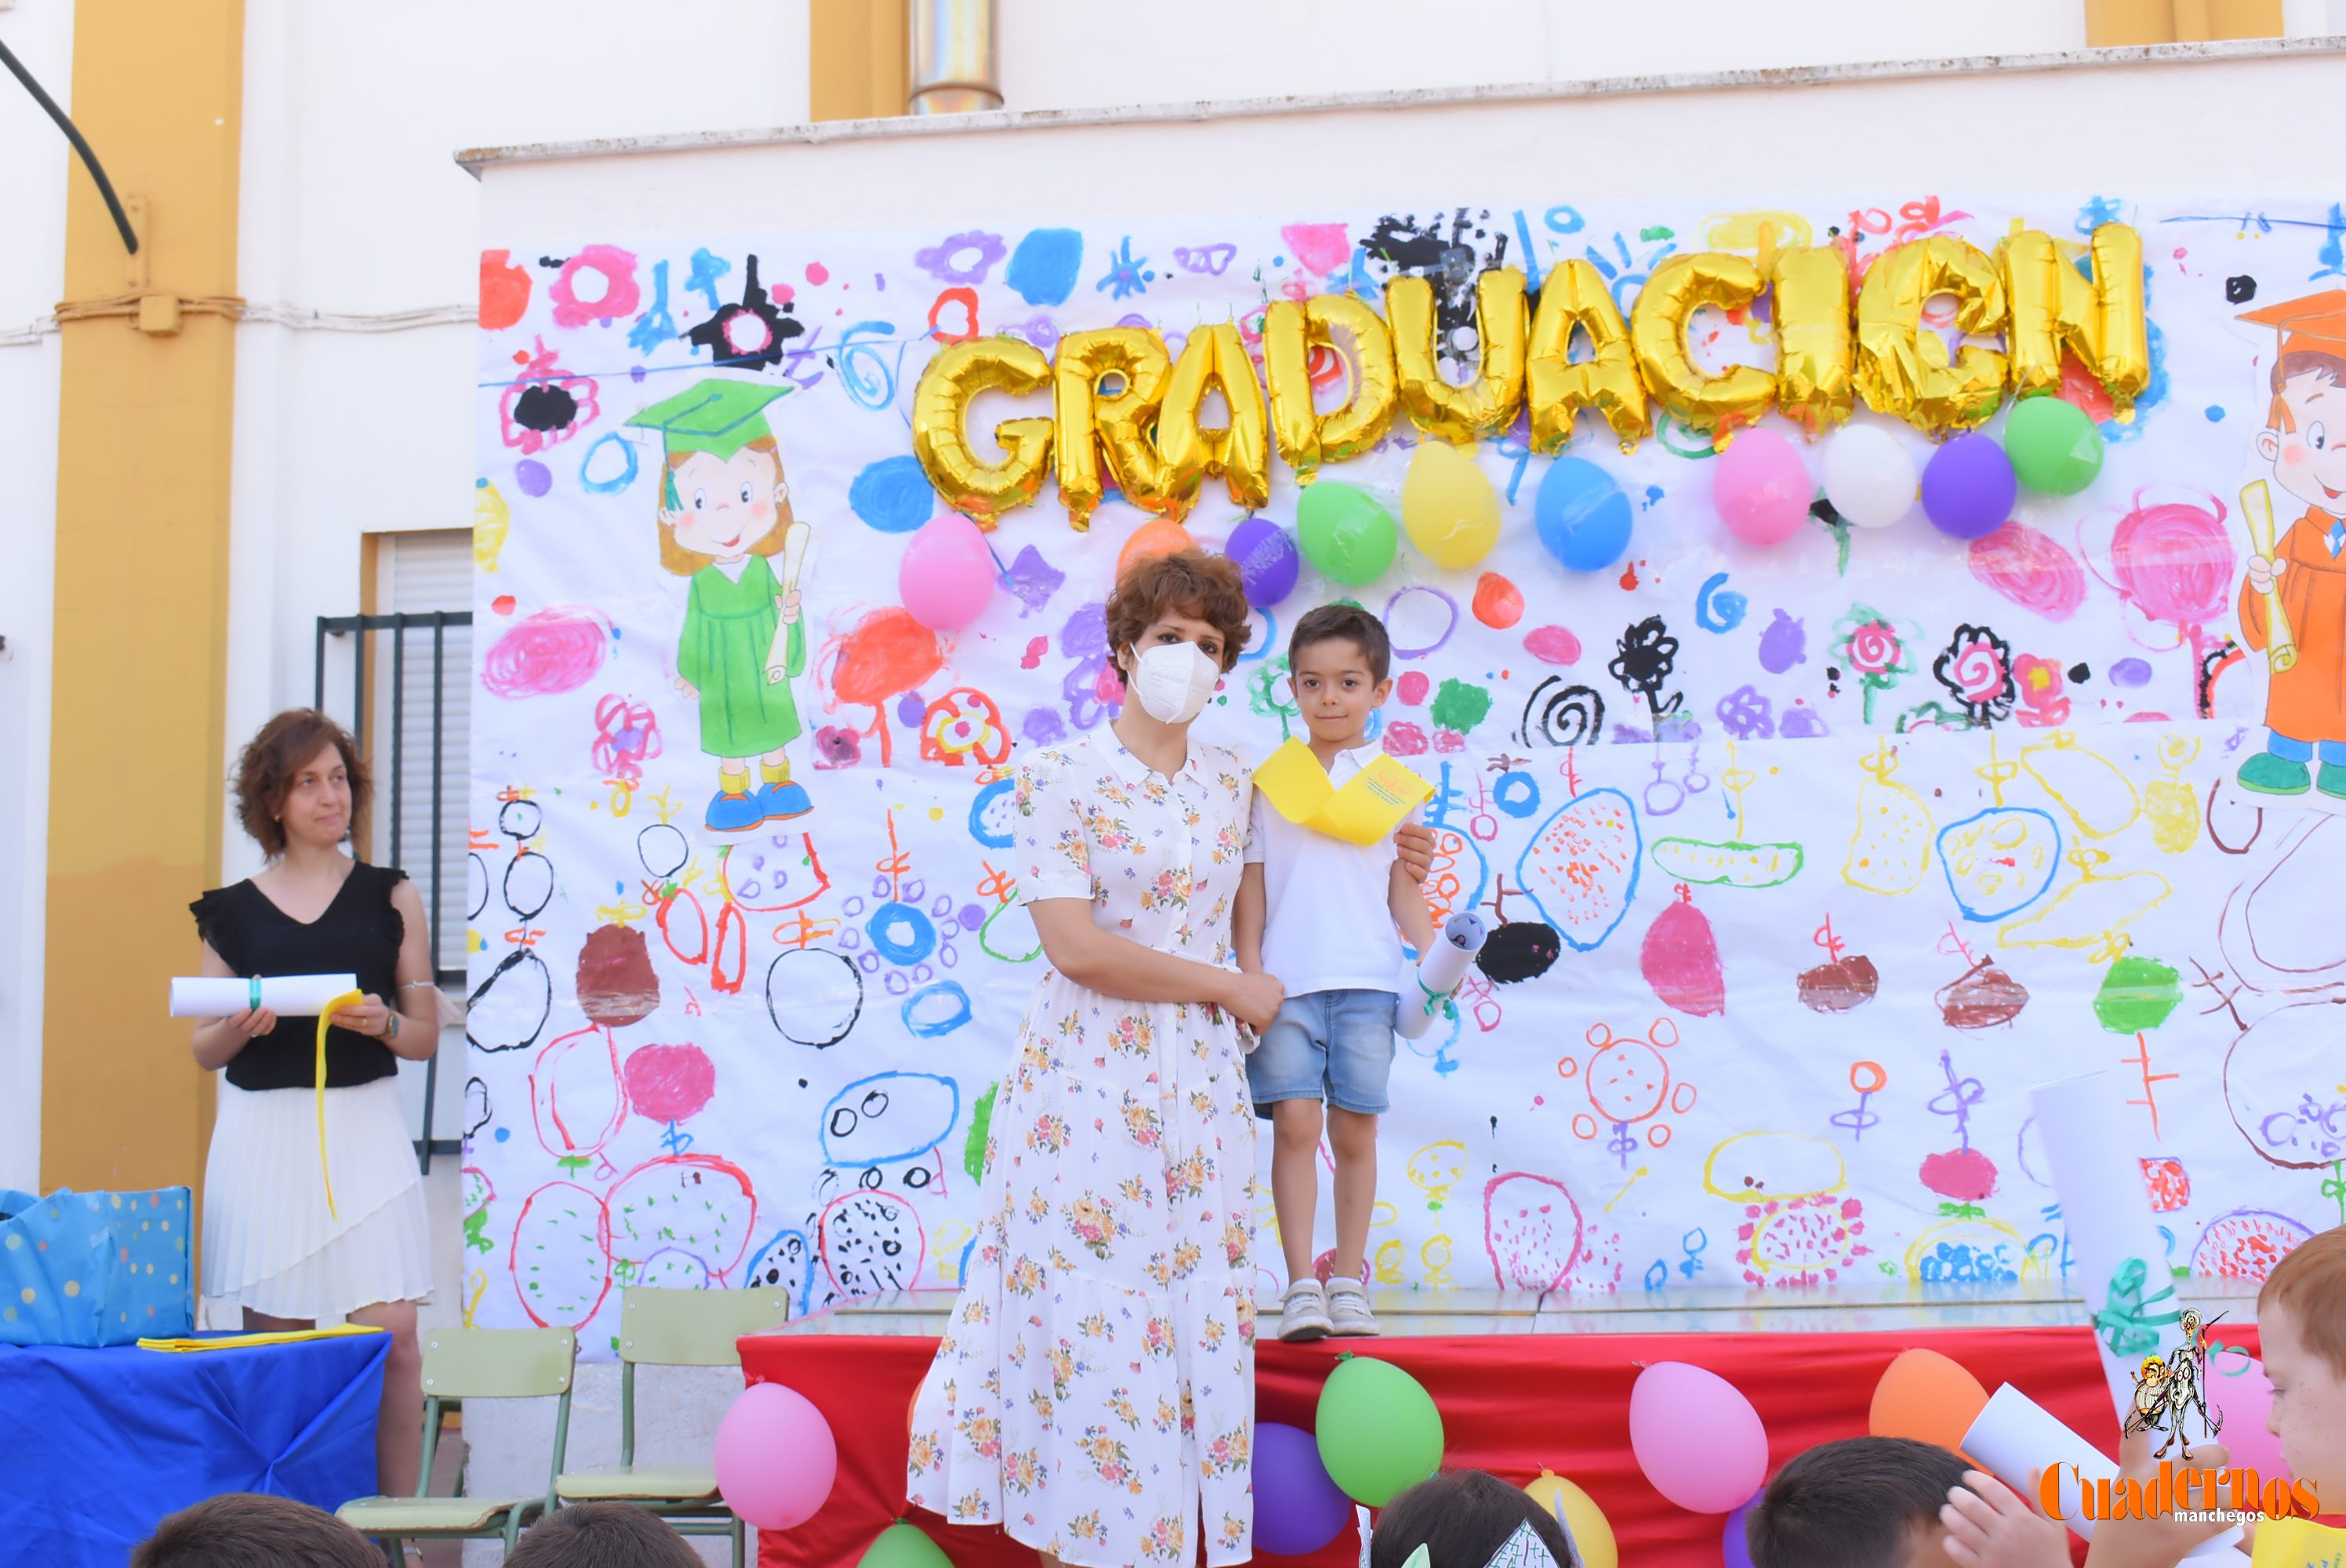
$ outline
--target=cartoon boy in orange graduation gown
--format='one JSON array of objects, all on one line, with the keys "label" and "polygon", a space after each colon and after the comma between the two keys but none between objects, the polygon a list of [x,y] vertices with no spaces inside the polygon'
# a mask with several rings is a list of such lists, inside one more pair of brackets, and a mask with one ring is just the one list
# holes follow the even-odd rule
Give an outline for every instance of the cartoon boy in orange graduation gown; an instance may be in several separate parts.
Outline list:
[{"label": "cartoon boy in orange graduation gown", "polygon": [[2276,484],[2307,508],[2278,538],[2272,556],[2251,556],[2239,600],[2239,619],[2249,647],[2263,650],[2270,638],[2267,595],[2277,593],[2298,653],[2293,667],[2271,674],[2266,718],[2270,733],[2267,749],[2247,759],[2238,775],[2244,788],[2271,795],[2296,795],[2311,789],[2346,799],[2346,288],[2270,306],[2240,319],[2280,331],[2268,424],[2257,436],[2257,451],[2273,465]]}]

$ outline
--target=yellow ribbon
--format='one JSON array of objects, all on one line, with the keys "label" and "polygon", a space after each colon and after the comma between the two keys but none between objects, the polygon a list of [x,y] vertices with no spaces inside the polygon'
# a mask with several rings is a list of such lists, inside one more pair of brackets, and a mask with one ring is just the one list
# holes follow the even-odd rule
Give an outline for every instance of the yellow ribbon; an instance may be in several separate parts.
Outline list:
[{"label": "yellow ribbon", "polygon": [[314,1072],[316,1116],[321,1174],[331,1218],[339,1218],[332,1191],[331,1172],[327,1151],[325,1102],[328,1072],[327,1038],[332,1015],[345,1006],[362,1004],[366,999],[363,993],[353,989],[337,996],[321,1009],[317,1022]]},{"label": "yellow ribbon", "polygon": [[185,1338],[139,1339],[136,1343],[138,1349],[172,1353],[184,1353],[278,1345],[310,1340],[388,1332],[382,1328],[359,1324],[346,1323],[303,1330],[274,1331],[199,1339]]}]

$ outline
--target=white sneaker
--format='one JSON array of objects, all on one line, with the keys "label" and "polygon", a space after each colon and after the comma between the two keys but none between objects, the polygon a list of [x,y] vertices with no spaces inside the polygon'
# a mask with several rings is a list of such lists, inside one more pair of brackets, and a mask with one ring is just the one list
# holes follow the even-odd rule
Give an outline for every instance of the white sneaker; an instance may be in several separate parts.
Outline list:
[{"label": "white sneaker", "polygon": [[1358,1282],[1347,1279],[1332,1280],[1325,1289],[1331,1333],[1337,1337],[1376,1337],[1381,1332],[1377,1320],[1370,1308],[1365,1290]]},{"label": "white sneaker", "polygon": [[1278,1338],[1288,1342],[1314,1341],[1328,1336],[1332,1327],[1325,1290],[1316,1279],[1307,1278],[1291,1283],[1282,1297]]}]

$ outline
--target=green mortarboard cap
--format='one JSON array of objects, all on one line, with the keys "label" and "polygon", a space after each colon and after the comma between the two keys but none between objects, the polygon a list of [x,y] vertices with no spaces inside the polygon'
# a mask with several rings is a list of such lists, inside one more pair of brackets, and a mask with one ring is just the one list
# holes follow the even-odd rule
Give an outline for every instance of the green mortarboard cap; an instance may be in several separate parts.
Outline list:
[{"label": "green mortarboard cap", "polygon": [[626,422],[628,426],[660,431],[667,453],[705,452],[727,461],[750,442],[771,435],[763,409],[793,389],[789,385],[774,386],[734,380],[712,378],[701,382],[688,391],[649,407]]}]

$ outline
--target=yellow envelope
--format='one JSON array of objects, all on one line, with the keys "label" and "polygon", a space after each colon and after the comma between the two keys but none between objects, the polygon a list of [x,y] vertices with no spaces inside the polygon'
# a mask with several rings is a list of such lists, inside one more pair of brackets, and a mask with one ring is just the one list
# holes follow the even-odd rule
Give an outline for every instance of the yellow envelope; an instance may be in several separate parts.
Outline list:
[{"label": "yellow envelope", "polygon": [[1433,786],[1386,754],[1379,754],[1340,789],[1331,784],[1326,771],[1307,744],[1290,738],[1253,772],[1254,784],[1279,814],[1291,822],[1357,845],[1372,845],[1390,836],[1433,791]]},{"label": "yellow envelope", "polygon": [[2282,1520],[2268,1519],[2258,1522],[2252,1568],[2334,1568],[2346,1563],[2346,1532],[2300,1518]]}]

